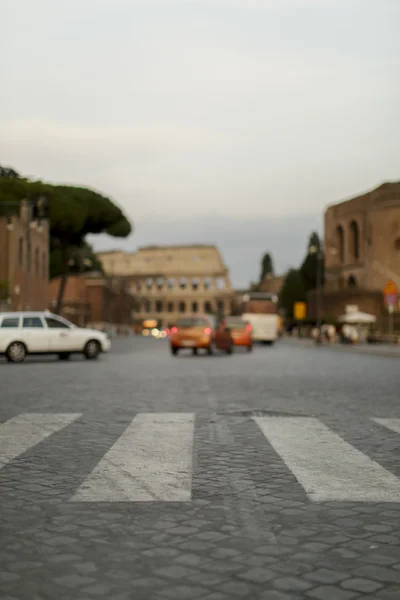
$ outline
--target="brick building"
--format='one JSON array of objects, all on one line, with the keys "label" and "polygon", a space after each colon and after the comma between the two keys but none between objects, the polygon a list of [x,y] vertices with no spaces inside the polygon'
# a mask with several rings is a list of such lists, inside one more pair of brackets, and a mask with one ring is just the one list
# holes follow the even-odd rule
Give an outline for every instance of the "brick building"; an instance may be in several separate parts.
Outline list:
[{"label": "brick building", "polygon": [[220,312],[230,315],[234,296],[228,271],[217,248],[212,245],[194,245],[192,246],[155,246],[140,248],[135,252],[129,253],[118,251],[104,252],[98,254],[106,274],[111,277],[117,277],[128,282],[132,293],[137,301],[136,321],[139,322],[149,318],[154,318],[163,326],[174,323],[181,316],[196,313],[211,313]]},{"label": "brick building", "polygon": [[[367,193],[329,207],[325,213],[325,275],[326,279],[323,296],[323,311],[326,316],[336,317],[344,313],[346,305],[356,305],[361,310],[379,316],[383,310],[383,288],[389,279],[393,280],[400,290],[400,183],[386,183]],[[310,308],[312,314],[315,301],[315,294],[310,294]]]},{"label": "brick building", "polygon": [[[111,326],[120,327],[126,326],[131,327],[134,313],[135,302],[125,282],[117,279],[106,278],[97,274],[68,276],[61,314],[79,326],[94,326],[100,328],[107,328]],[[58,277],[50,283],[50,296],[49,309],[54,310],[58,293],[60,281]]]},{"label": "brick building", "polygon": [[27,208],[22,206],[20,216],[0,217],[0,310],[43,310],[47,308],[48,296],[49,264],[49,229],[47,220],[35,221],[29,221]]}]

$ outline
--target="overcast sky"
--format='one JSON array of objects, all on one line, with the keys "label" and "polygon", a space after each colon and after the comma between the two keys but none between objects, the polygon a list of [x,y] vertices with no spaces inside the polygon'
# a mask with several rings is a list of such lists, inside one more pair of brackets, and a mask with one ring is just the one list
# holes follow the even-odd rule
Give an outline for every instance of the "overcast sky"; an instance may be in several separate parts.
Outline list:
[{"label": "overcast sky", "polygon": [[[201,242],[215,241],[221,248],[236,285],[243,285],[258,274],[259,252],[272,249],[279,271],[299,262],[310,228],[319,227],[324,206],[400,177],[400,0],[0,0],[1,25],[0,48],[0,162],[31,176],[97,188],[118,202],[136,224],[136,233],[121,245],[132,250],[137,244],[183,242]],[[98,240],[101,247],[118,247],[119,241]],[[245,218],[242,235],[238,220]]]}]

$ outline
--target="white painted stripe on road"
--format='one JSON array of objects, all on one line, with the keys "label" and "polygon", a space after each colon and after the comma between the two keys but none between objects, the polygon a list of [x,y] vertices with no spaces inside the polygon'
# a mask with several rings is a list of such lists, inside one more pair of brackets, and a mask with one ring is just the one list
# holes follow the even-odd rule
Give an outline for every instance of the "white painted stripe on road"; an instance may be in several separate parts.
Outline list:
[{"label": "white painted stripe on road", "polygon": [[23,413],[0,425],[0,468],[12,460],[53,434],[61,430],[81,416],[81,414],[69,414],[49,413],[45,414],[33,413]]},{"label": "white painted stripe on road", "polygon": [[395,432],[400,434],[400,419],[392,418],[373,418],[372,420],[381,425]]},{"label": "white painted stripe on road", "polygon": [[161,413],[147,414],[143,413],[136,416],[131,423],[79,488],[71,501],[107,501],[111,502],[124,501],[136,502],[157,501],[185,502],[191,500],[192,463],[195,415],[183,413]]},{"label": "white painted stripe on road", "polygon": [[305,490],[309,498],[315,502],[338,501],[390,502],[400,501],[400,480],[393,474],[349,444],[315,418],[297,417],[255,417],[256,422],[272,446],[295,476]]}]

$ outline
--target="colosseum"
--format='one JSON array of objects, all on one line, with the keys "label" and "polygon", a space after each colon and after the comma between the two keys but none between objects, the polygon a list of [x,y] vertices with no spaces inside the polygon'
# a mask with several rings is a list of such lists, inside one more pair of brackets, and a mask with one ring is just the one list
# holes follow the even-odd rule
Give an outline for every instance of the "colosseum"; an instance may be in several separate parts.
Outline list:
[{"label": "colosseum", "polygon": [[98,256],[102,263],[106,276],[113,278],[123,278],[129,280],[131,293],[136,299],[136,307],[135,322],[147,319],[156,319],[162,327],[173,324],[181,316],[196,313],[217,313],[230,314],[234,296],[228,270],[223,261],[219,251],[214,245],[193,245],[191,246],[151,246],[139,248],[136,252],[128,253],[119,250],[99,253]]},{"label": "colosseum", "polygon": [[343,312],[346,305],[353,304],[366,311],[377,315],[381,313],[383,308],[383,288],[389,279],[394,281],[400,290],[400,183],[386,183],[370,192],[331,206],[325,211],[325,271],[326,281],[324,293],[324,311],[332,315]]}]

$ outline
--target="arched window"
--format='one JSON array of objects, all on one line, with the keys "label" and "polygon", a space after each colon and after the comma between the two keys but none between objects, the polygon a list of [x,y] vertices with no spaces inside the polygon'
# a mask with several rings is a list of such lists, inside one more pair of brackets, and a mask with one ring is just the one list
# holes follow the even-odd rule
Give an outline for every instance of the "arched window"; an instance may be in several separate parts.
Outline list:
[{"label": "arched window", "polygon": [[341,263],[343,263],[345,258],[345,252],[344,235],[344,231],[342,225],[338,225],[336,229],[336,245],[340,262]]},{"label": "arched window", "polygon": [[220,300],[218,300],[217,303],[217,308],[219,313],[222,313],[224,309],[224,305],[222,301]]},{"label": "arched window", "polygon": [[144,309],[146,313],[150,313],[151,309],[151,304],[149,300],[146,300],[144,304]]},{"label": "arched window", "polygon": [[196,301],[192,303],[192,311],[193,313],[197,313],[198,311],[198,304]]},{"label": "arched window", "polygon": [[141,290],[141,285],[140,281],[137,281],[136,284],[136,289],[139,293]]},{"label": "arched window", "polygon": [[207,277],[203,280],[204,289],[207,290],[211,289],[212,282],[211,278]]},{"label": "arched window", "polygon": [[168,302],[167,309],[169,313],[173,312],[174,308],[173,302]]},{"label": "arched window", "polygon": [[204,304],[204,309],[206,314],[210,314],[212,313],[212,309],[211,304],[209,301],[206,301]]},{"label": "arched window", "polygon": [[148,278],[146,281],[146,285],[147,289],[151,290],[150,289],[152,288],[153,282],[151,278]]},{"label": "arched window", "polygon": [[158,300],[156,302],[156,311],[157,313],[161,313],[163,309],[162,301]]},{"label": "arched window", "polygon": [[356,261],[358,260],[360,255],[359,248],[359,230],[358,225],[355,220],[350,223],[350,254],[352,259]]},{"label": "arched window", "polygon": [[199,286],[199,279],[195,278],[192,281],[192,289],[194,290],[198,290]]},{"label": "arched window", "polygon": [[357,286],[357,281],[355,277],[353,276],[349,276],[347,284],[348,288],[356,288]]},{"label": "arched window", "polygon": [[24,260],[24,255],[23,257],[24,251],[24,242],[22,237],[19,238],[18,253],[18,260],[19,266],[23,266]]},{"label": "arched window", "polygon": [[225,286],[225,282],[223,278],[218,278],[216,284],[217,282],[217,289],[223,289]]},{"label": "arched window", "polygon": [[35,275],[39,275],[40,271],[40,263],[39,252],[39,248],[36,248],[35,251],[34,257],[35,271]]},{"label": "arched window", "polygon": [[179,284],[181,289],[185,289],[187,284],[186,281],[187,280],[183,277],[182,277],[179,282]]},{"label": "arched window", "polygon": [[43,251],[42,256],[42,276],[46,281],[48,278],[48,272],[47,259],[47,255],[45,251]]},{"label": "arched window", "polygon": [[175,280],[173,278],[169,278],[167,282],[168,287],[169,289],[173,289],[175,284]]},{"label": "arched window", "polygon": [[162,289],[162,288],[164,284],[164,279],[162,277],[158,277],[160,278],[157,278],[156,282],[158,289]]},{"label": "arched window", "polygon": [[186,306],[185,302],[181,301],[179,304],[179,312],[181,313],[185,313],[186,307]]}]

